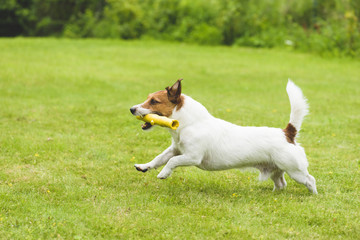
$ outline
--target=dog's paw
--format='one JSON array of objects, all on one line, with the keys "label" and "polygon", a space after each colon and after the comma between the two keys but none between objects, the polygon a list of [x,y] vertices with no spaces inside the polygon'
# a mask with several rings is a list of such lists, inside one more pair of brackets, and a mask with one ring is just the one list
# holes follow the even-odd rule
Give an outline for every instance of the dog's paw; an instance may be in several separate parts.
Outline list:
[{"label": "dog's paw", "polygon": [[167,171],[163,169],[157,176],[157,178],[161,179],[165,179],[171,175],[171,171]]},{"label": "dog's paw", "polygon": [[147,171],[151,168],[145,165],[147,164],[135,164],[134,166],[136,169],[137,170],[145,173]]}]

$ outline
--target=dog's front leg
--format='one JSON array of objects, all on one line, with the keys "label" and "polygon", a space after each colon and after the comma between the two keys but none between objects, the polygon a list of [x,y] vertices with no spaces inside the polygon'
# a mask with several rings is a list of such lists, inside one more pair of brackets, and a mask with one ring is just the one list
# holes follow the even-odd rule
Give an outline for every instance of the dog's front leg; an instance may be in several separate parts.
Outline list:
[{"label": "dog's front leg", "polygon": [[171,146],[165,150],[151,161],[151,162],[144,164],[135,164],[135,168],[139,171],[145,172],[153,168],[157,168],[165,164],[169,161],[169,159],[176,155],[177,152],[173,146]]},{"label": "dog's front leg", "polygon": [[158,175],[157,178],[161,179],[165,179],[170,176],[172,172],[176,167],[183,166],[195,166],[200,164],[201,162],[201,157],[199,156],[182,155],[178,155],[171,158],[162,170]]}]

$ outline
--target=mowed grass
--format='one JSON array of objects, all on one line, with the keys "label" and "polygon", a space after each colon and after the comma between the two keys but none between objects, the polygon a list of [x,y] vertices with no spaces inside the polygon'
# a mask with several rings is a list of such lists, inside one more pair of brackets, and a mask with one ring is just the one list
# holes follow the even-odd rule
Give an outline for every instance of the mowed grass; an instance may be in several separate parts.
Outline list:
[{"label": "mowed grass", "polygon": [[[2,239],[90,239],[94,238],[113,239],[304,239],[360,239],[360,111],[360,61],[346,59],[325,59],[312,55],[292,53],[281,50],[265,50],[223,47],[203,47],[172,43],[141,41],[44,39],[17,39],[0,39],[0,235]],[[286,175],[288,186],[285,191],[273,192],[272,181],[259,182],[257,171],[237,171],[206,172],[193,167],[179,168],[166,180],[156,179],[159,170],[153,170],[144,174],[135,170],[134,163],[144,163],[151,160],[171,143],[169,131],[159,127],[150,132],[142,132],[140,124],[130,113],[128,108],[145,100],[148,93],[163,89],[179,78],[184,78],[183,91],[206,106],[213,115],[241,125],[285,127],[289,119],[290,107],[285,89],[288,77],[300,86],[309,101],[311,114],[304,121],[299,141],[307,152],[310,172],[317,180],[318,195],[313,195],[303,186],[296,183]]]}]

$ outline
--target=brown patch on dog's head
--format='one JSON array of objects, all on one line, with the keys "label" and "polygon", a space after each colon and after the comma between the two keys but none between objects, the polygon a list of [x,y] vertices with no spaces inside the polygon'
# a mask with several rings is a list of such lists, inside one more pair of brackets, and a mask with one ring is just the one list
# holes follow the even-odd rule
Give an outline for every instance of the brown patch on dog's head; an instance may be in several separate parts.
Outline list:
[{"label": "brown patch on dog's head", "polygon": [[169,99],[172,103],[177,104],[180,102],[181,90],[181,81],[184,79],[179,79],[170,87],[166,87],[167,94]]},{"label": "brown patch on dog's head", "polygon": [[295,127],[290,123],[289,122],[287,126],[284,130],[283,128],[283,132],[285,133],[286,138],[289,143],[295,144],[295,137],[297,133],[297,131]]},{"label": "brown patch on dog's head", "polygon": [[177,110],[178,110],[183,106],[184,98],[181,94],[181,80],[183,79],[180,79],[176,81],[172,87],[166,87],[166,90],[159,91],[151,94],[147,97],[147,100],[140,106],[142,107],[150,110],[151,112],[159,115],[168,117],[172,115],[173,110],[177,107],[176,111]]}]

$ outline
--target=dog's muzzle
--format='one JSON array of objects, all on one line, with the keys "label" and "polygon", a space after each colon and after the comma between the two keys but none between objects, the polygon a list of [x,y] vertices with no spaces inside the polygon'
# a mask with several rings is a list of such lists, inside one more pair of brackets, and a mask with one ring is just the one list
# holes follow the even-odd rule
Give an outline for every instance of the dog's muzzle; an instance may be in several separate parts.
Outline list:
[{"label": "dog's muzzle", "polygon": [[133,107],[131,109],[130,107],[130,112],[134,115],[136,111],[136,109],[137,108]]},{"label": "dog's muzzle", "polygon": [[[131,107],[130,110],[131,113],[136,116],[138,115],[143,116],[138,110],[137,112],[137,106],[133,106],[135,107]],[[143,130],[147,130],[151,128],[152,128],[153,125],[149,124],[151,123],[146,122],[145,123],[141,125],[141,126]]]}]

